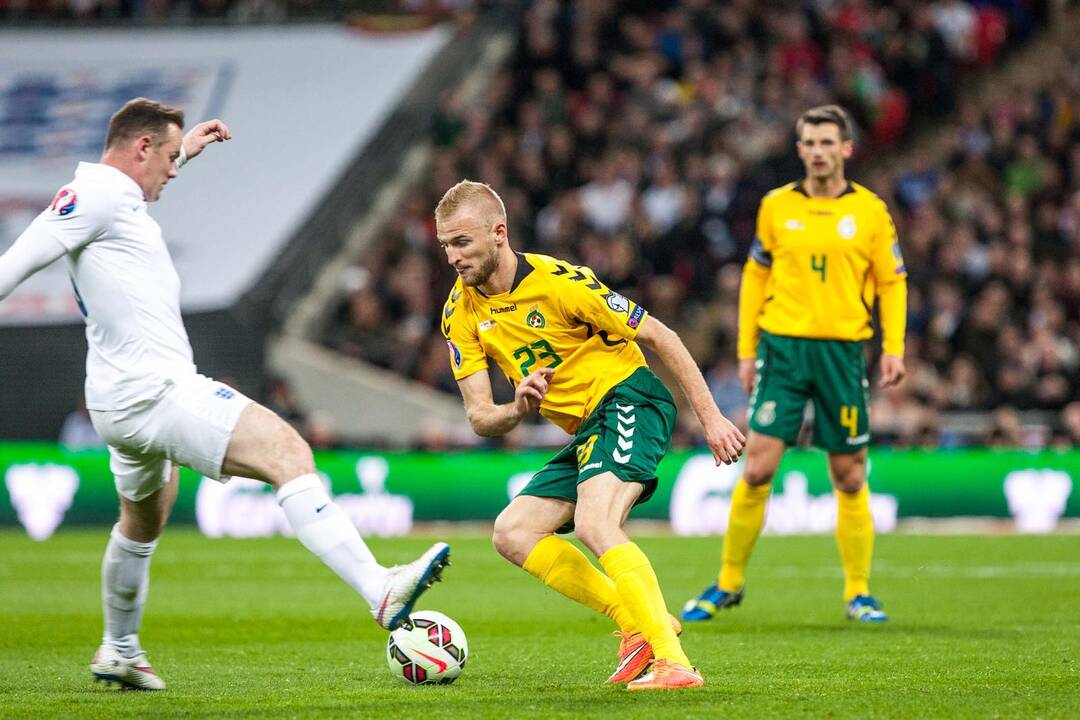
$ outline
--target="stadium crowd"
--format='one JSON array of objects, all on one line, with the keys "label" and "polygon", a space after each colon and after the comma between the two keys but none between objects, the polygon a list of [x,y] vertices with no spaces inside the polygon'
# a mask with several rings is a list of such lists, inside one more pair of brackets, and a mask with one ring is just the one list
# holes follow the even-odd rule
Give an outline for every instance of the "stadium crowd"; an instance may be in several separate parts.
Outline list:
[{"label": "stadium crowd", "polygon": [[[801,176],[793,150],[792,121],[805,107],[838,100],[850,109],[862,127],[852,176],[885,197],[896,216],[910,274],[909,379],[900,389],[874,395],[874,430],[879,440],[904,445],[952,445],[973,442],[1024,445],[1080,441],[1078,364],[1080,288],[1080,71],[1075,64],[1040,87],[1023,87],[989,109],[957,102],[956,80],[996,61],[1008,46],[1022,42],[1044,18],[1024,3],[914,2],[910,3],[844,2],[778,6],[741,0],[720,5],[701,0],[619,4],[601,0],[567,3],[539,0],[527,11],[517,57],[475,103],[448,92],[431,131],[437,149],[432,170],[365,258],[342,277],[343,300],[324,340],[344,352],[450,392],[456,392],[435,320],[453,278],[435,241],[431,209],[443,191],[463,176],[491,183],[507,202],[511,238],[517,248],[567,257],[592,267],[613,289],[641,300],[657,317],[675,324],[702,365],[724,414],[743,420],[746,398],[735,377],[734,342],[740,269],[752,235],[757,203],[766,190]],[[861,171],[872,157],[902,141],[920,121],[947,119],[957,126],[948,158],[915,152],[901,172]],[[982,436],[965,437],[940,431],[941,411],[992,411],[993,423]],[[1017,410],[1064,410],[1058,423],[1035,435],[1022,429]],[[693,444],[695,429],[687,425],[678,441]]]},{"label": "stadium crowd", "polygon": [[292,21],[350,19],[352,13],[369,14],[422,15],[436,20],[455,16],[474,6],[474,0],[123,0],[0,0],[0,23],[117,23],[121,24],[218,23],[274,23]]}]

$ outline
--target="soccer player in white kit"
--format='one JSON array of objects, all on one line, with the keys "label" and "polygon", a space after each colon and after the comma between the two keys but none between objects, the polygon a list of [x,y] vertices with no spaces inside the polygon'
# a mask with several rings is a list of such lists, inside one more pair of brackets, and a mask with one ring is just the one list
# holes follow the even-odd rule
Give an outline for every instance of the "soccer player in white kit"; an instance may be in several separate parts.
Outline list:
[{"label": "soccer player in white kit", "polygon": [[216,119],[198,124],[183,136],[183,112],[140,97],[127,103],[111,118],[101,163],[79,163],[75,176],[0,258],[0,301],[31,274],[64,256],[85,323],[88,343],[86,401],[94,426],[108,445],[120,503],[120,521],[113,527],[102,564],[104,638],[89,668],[96,678],[150,691],[165,687],[140,646],[138,632],[148,589],[150,560],[177,495],[179,465],[224,482],[234,474],[269,482],[299,540],[366,600],[377,623],[388,630],[405,623],[418,596],[437,579],[448,561],[449,547],[437,542],[413,563],[388,568],[381,566],[317,476],[310,447],[287,422],[237,391],[198,373],[179,308],[180,283],[158,225],[146,211],[183,164],[200,154],[209,144],[232,139],[227,125]]}]

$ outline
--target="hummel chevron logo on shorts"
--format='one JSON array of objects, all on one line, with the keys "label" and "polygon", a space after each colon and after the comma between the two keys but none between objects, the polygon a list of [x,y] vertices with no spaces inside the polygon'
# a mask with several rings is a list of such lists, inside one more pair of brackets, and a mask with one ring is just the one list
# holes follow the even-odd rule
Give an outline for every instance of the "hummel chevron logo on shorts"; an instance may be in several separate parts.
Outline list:
[{"label": "hummel chevron logo on shorts", "polygon": [[633,436],[636,429],[634,425],[636,418],[633,405],[622,405],[616,403],[618,424],[617,429],[619,436],[617,442],[619,449],[613,451],[612,456],[617,463],[624,464],[630,462],[633,446]]}]

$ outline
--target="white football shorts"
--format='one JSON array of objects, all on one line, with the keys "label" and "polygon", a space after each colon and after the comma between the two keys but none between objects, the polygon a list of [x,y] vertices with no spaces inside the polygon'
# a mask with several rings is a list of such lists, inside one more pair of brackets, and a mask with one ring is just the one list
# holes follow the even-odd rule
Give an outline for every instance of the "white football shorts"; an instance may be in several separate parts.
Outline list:
[{"label": "white football shorts", "polygon": [[92,423],[109,448],[111,468],[118,493],[131,501],[141,501],[168,483],[173,464],[187,467],[207,477],[223,482],[230,478],[220,474],[229,442],[242,411],[253,401],[235,389],[200,374],[195,374],[168,385],[158,397],[121,410],[90,412]]}]

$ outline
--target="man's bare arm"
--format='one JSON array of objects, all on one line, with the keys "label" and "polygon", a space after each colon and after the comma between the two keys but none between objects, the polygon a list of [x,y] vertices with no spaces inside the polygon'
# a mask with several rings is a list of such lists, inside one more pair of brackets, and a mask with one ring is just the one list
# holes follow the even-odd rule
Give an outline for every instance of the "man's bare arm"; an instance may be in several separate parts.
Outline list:
[{"label": "man's bare arm", "polygon": [[475,433],[487,437],[503,435],[513,429],[530,413],[538,409],[548,388],[548,382],[554,372],[548,368],[543,368],[532,373],[521,381],[516,388],[514,402],[499,405],[494,402],[489,378],[486,371],[476,372],[458,381],[464,402],[467,418]]},{"label": "man's bare arm", "polygon": [[714,401],[698,366],[677,334],[654,317],[649,316],[639,330],[637,340],[656,352],[665,365],[673,374],[702,425],[706,440],[717,463],[731,464],[737,460],[745,443],[745,438],[738,428],[722,415]]},{"label": "man's bare arm", "polygon": [[218,119],[214,119],[197,124],[184,135],[182,141],[180,155],[176,163],[178,169],[189,161],[200,154],[211,143],[229,141],[232,137],[231,132],[225,123]]}]

